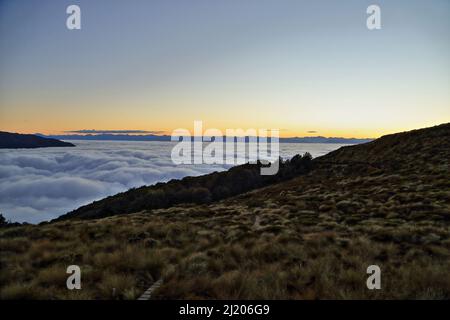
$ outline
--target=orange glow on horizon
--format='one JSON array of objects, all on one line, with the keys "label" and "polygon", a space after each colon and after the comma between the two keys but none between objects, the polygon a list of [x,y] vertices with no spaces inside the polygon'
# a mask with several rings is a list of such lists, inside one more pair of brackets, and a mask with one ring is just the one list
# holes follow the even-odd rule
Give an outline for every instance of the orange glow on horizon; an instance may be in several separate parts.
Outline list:
[{"label": "orange glow on horizon", "polygon": [[[128,130],[121,127],[117,127],[105,129],[71,129],[67,128],[63,129],[50,129],[44,130],[41,128],[21,128],[20,126],[14,127],[2,125],[0,131],[12,132],[26,134],[34,134],[38,133],[46,135],[77,135],[100,134],[104,131],[129,131],[136,130],[149,132],[127,133],[110,133],[113,134],[143,135],[170,135],[177,129],[187,129],[193,136],[193,125],[190,127],[165,128],[151,129],[132,127]],[[341,129],[329,130],[325,129],[319,130],[279,130],[279,138],[308,137],[313,137],[320,136],[329,138],[331,137],[364,139],[365,138],[373,139],[378,138],[384,135],[389,134],[437,125],[442,123],[435,123],[437,124],[426,125],[412,128],[406,127],[396,129],[374,130],[349,130]],[[225,135],[226,129],[241,129],[245,131],[251,127],[236,126],[231,128],[217,128]],[[81,133],[73,132],[80,130],[95,130],[99,133]],[[208,129],[213,127],[204,127],[203,132]],[[270,129],[268,129],[268,136],[271,136]],[[258,132],[257,128],[254,129]]]}]

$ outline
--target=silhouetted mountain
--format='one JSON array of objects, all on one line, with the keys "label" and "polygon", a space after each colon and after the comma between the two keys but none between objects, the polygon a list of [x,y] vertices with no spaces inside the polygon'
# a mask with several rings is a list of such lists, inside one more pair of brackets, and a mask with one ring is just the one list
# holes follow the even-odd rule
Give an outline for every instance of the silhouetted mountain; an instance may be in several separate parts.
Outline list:
[{"label": "silhouetted mountain", "polygon": [[[54,135],[50,136],[40,135],[43,137],[53,138],[63,140],[85,140],[116,141],[171,141],[171,136],[167,135],[140,135],[118,134],[88,134],[84,135],[74,134],[69,135]],[[317,136],[315,137],[300,137],[280,138],[279,141],[285,143],[327,143],[350,144],[357,144],[372,141],[372,139],[343,138],[341,137],[327,137]],[[245,141],[248,142],[249,138],[245,136]],[[270,136],[268,140],[270,143]]]},{"label": "silhouetted mountain", "polygon": [[0,148],[30,148],[53,147],[71,147],[75,146],[74,144],[67,142],[60,141],[56,139],[50,138],[43,138],[45,137],[29,134],[23,134],[4,132],[0,132]]}]

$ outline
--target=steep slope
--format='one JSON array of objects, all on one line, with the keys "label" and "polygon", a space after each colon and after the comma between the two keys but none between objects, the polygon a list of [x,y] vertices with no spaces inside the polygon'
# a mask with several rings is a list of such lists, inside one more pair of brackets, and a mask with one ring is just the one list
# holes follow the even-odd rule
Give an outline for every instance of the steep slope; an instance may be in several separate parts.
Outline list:
[{"label": "steep slope", "polygon": [[444,163],[448,159],[450,151],[450,123],[434,126],[434,127],[387,135],[373,141],[359,145],[344,147],[341,148],[321,157],[321,161],[336,162],[363,162],[377,164],[391,165],[397,163],[409,164],[414,165],[417,161],[422,162]]},{"label": "steep slope", "polygon": [[314,220],[318,219],[321,213],[329,215],[338,223],[344,221],[363,223],[365,219],[375,218],[392,219],[391,223],[410,222],[414,223],[423,220],[450,221],[450,124],[445,124],[440,126],[385,136],[375,141],[364,144],[341,148],[322,157],[313,160],[314,168],[309,174],[238,197],[232,200],[238,203],[250,198],[253,203],[267,199],[280,205],[294,204],[298,208],[300,203],[304,209],[315,211]]},{"label": "steep slope", "polygon": [[[81,207],[54,220],[57,221],[67,219],[94,219],[119,214],[127,214],[144,210],[164,208],[183,203],[209,203],[227,198],[269,185],[275,184],[312,171],[311,175],[318,178],[322,175],[324,170],[335,175],[344,170],[346,175],[352,173],[365,174],[382,168],[386,170],[405,169],[409,167],[414,170],[419,166],[443,164],[445,167],[446,161],[449,157],[450,144],[450,123],[436,127],[384,136],[374,141],[358,145],[343,147],[322,157],[315,159],[311,163],[309,157],[304,158],[297,156],[290,160],[281,164],[279,173],[275,176],[260,176],[260,165],[244,165],[235,167],[225,172],[215,173],[197,177],[187,177],[181,180],[172,180],[167,183],[159,183],[153,186],[145,186],[112,196]],[[283,186],[275,186],[276,190]]]},{"label": "steep slope", "polygon": [[[211,299],[450,299],[450,217],[449,124],[385,137],[368,144],[344,148],[315,160],[313,170],[298,177],[211,204],[186,204],[93,220],[67,220],[35,226],[14,227],[0,230],[0,298],[97,299],[135,299],[152,284],[162,277],[165,281],[151,296],[156,299]],[[65,267],[72,264],[79,265],[83,271],[83,291],[67,290]],[[381,290],[367,290],[367,268],[372,264],[381,268]]]},{"label": "steep slope", "polygon": [[[450,265],[450,123],[445,125],[386,136],[367,144],[345,147],[314,160],[314,169],[308,174],[205,207],[179,208],[151,212],[156,215],[169,215],[173,220],[178,214],[201,230],[209,230],[199,241],[218,241],[214,235],[235,247],[229,251],[212,249],[199,260],[206,265],[202,274],[212,274],[244,287],[242,297],[262,297],[255,292],[277,289],[263,297],[278,298],[367,298],[450,299],[450,281],[445,274]],[[194,274],[183,269],[191,264],[187,258],[169,277],[159,293],[162,297],[207,297],[208,288],[214,292],[213,297],[221,296],[215,287],[202,278],[202,286],[189,279]],[[377,264],[383,272],[383,290],[371,293],[365,286],[366,267]],[[243,263],[235,272],[232,267],[218,273],[215,269],[217,259],[225,254],[241,256],[237,263]],[[255,259],[256,263],[249,263],[247,259]],[[254,282],[262,281],[265,285],[259,285]],[[269,276],[270,272],[281,274]],[[240,255],[232,250],[240,250]]]},{"label": "steep slope", "polygon": [[312,167],[311,157],[308,153],[303,156],[298,155],[287,161],[281,161],[277,175],[267,176],[260,174],[261,163],[236,166],[226,171],[213,173],[196,177],[186,177],[180,180],[174,179],[166,183],[160,183],[150,186],[145,186],[114,195],[81,207],[57,218],[53,221],[72,219],[92,219],[116,215],[130,214],[138,211],[170,207],[178,204],[187,203],[201,204],[214,202],[261,187],[280,182],[310,171]]}]

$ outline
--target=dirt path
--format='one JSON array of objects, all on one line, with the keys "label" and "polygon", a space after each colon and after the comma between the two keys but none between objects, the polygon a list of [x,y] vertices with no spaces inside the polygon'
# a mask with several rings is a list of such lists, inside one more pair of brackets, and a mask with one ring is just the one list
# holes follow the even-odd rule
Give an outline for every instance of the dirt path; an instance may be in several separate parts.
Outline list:
[{"label": "dirt path", "polygon": [[162,278],[157,281],[142,294],[137,300],[148,300],[150,299],[153,292],[160,287],[163,282],[163,280]]}]

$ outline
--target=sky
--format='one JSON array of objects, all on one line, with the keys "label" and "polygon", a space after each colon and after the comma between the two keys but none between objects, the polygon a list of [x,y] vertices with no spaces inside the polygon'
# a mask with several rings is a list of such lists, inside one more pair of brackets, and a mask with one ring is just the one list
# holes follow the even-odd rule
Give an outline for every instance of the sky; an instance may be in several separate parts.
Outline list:
[{"label": "sky", "polygon": [[[13,132],[55,134],[67,131],[92,130],[137,130],[169,133],[178,128],[192,129],[194,120],[202,120],[204,128],[256,128],[279,129],[281,136],[308,136],[315,135],[363,138],[450,122],[450,0],[404,0],[386,1],[344,0],[340,1],[262,0],[222,0],[118,1],[110,0],[66,1],[0,0],[0,130]],[[81,7],[81,30],[69,30],[66,26],[66,7],[73,3]],[[381,30],[370,30],[366,27],[367,7],[375,3],[381,7]]]}]

